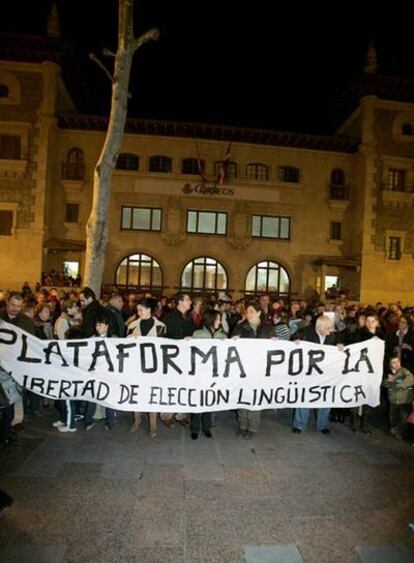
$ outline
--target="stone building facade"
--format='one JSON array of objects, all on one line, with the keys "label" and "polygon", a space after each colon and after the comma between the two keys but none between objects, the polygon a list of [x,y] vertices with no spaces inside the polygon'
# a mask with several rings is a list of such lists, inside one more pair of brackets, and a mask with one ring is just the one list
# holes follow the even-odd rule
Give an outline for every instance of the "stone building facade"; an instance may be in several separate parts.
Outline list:
[{"label": "stone building facade", "polygon": [[[110,234],[103,283],[170,294],[183,287],[193,292],[226,291],[237,297],[246,293],[266,292],[293,297],[322,296],[331,283],[347,290],[351,297],[366,302],[399,300],[414,304],[414,81],[383,78],[368,70],[357,85],[351,87],[344,104],[346,113],[336,134],[328,137],[181,123],[129,120],[113,181],[113,191],[109,216]],[[57,44],[38,40],[24,61],[21,51],[0,49],[0,289],[20,288],[24,281],[34,284],[45,270],[69,268],[83,272],[86,224],[91,206],[94,168],[103,144],[107,119],[77,113]],[[228,172],[223,182],[216,181],[224,167]],[[228,151],[229,165],[222,164]]]}]

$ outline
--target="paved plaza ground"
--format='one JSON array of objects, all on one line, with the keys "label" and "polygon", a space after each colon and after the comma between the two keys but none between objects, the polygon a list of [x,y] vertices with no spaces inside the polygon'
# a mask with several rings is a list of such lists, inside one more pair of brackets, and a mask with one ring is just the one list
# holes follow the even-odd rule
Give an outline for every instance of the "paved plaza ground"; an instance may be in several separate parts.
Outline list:
[{"label": "paved plaza ground", "polygon": [[212,440],[202,436],[193,442],[188,431],[178,425],[169,431],[159,423],[159,435],[151,441],[143,427],[138,434],[129,434],[130,415],[122,414],[111,432],[105,431],[101,422],[88,432],[81,428],[74,434],[60,434],[52,426],[53,412],[30,422],[19,436],[17,445],[0,450],[0,485],[14,497],[15,503],[0,520],[0,562],[68,562],[211,563],[215,562],[282,563],[318,563],[325,562],[402,563],[414,561],[414,534],[408,530],[408,523],[414,520],[414,449],[407,443],[394,440],[380,427],[375,428],[371,436],[353,434],[346,425],[332,424],[332,435],[323,435],[312,429],[299,435],[291,434],[289,411],[266,411],[259,436],[249,441],[234,435],[234,413],[219,413]]}]

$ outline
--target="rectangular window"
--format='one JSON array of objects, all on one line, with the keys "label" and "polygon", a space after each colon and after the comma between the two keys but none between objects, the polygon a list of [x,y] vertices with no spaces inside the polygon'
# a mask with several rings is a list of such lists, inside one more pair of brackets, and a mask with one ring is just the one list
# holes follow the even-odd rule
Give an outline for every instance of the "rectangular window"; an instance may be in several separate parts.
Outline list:
[{"label": "rectangular window", "polygon": [[405,170],[397,169],[389,169],[388,180],[388,189],[394,191],[404,191],[405,187]]},{"label": "rectangular window", "polygon": [[0,210],[0,235],[3,236],[11,236],[12,234],[13,220],[13,211],[4,210]]},{"label": "rectangular window", "polygon": [[342,240],[341,228],[342,226],[341,222],[331,222],[330,235],[331,240]]},{"label": "rectangular window", "polygon": [[67,205],[66,203],[66,217],[65,221],[69,223],[78,223],[79,221],[79,204],[68,203]]},{"label": "rectangular window", "polygon": [[225,235],[227,231],[227,213],[222,212],[204,211],[188,211],[187,216],[187,232],[190,233],[204,234]]},{"label": "rectangular window", "polygon": [[401,238],[399,237],[389,237],[389,241],[388,258],[390,260],[400,260],[401,256]]},{"label": "rectangular window", "polygon": [[125,230],[161,231],[161,209],[155,208],[122,207],[121,212],[121,229]]},{"label": "rectangular window", "polygon": [[3,159],[17,160],[20,159],[21,154],[21,143],[20,136],[6,135],[0,135],[0,158]]},{"label": "rectangular window", "polygon": [[281,239],[288,240],[290,239],[290,217],[269,216],[253,215],[252,218],[252,237]]}]

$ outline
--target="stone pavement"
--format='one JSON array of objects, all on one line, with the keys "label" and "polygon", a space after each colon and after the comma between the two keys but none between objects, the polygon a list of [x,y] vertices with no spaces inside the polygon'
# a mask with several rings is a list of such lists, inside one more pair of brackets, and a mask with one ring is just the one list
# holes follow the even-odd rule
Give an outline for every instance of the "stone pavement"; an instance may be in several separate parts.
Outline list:
[{"label": "stone pavement", "polygon": [[263,416],[261,433],[249,442],[234,435],[234,413],[220,413],[212,440],[202,436],[196,441],[191,440],[189,432],[179,426],[169,430],[159,424],[159,436],[151,441],[142,427],[137,435],[128,433],[130,418],[126,413],[120,416],[113,431],[107,433],[100,422],[88,433],[83,428],[72,434],[60,434],[49,425],[54,419],[51,414],[28,424],[17,445],[0,451],[0,485],[14,497],[15,503],[0,520],[0,562],[5,563],[69,562],[216,563],[246,562],[251,563],[335,563],[348,562],[379,563],[402,563],[414,561],[414,534],[406,527],[414,518],[414,448],[393,439],[380,429],[375,429],[372,436],[355,435],[344,425],[332,424],[332,435],[326,436],[311,430],[296,436],[290,432],[290,411],[267,411]]}]

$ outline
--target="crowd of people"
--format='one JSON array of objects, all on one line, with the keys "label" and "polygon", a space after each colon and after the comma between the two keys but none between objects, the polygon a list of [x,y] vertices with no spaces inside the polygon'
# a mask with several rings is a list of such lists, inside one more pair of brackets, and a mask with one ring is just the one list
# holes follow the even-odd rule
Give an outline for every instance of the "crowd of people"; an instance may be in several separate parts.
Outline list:
[{"label": "crowd of people", "polygon": [[[228,294],[193,296],[181,291],[172,298],[165,296],[157,297],[149,293],[105,294],[98,300],[91,288],[51,289],[37,288],[33,292],[26,283],[20,292],[0,293],[0,318],[42,339],[68,339],[151,336],[175,339],[194,338],[224,339],[229,338],[271,338],[283,340],[301,340],[340,347],[377,337],[385,341],[383,400],[387,401],[390,434],[397,439],[412,439],[414,416],[411,412],[413,398],[414,374],[414,307],[403,308],[400,303],[367,305],[350,303],[340,298],[328,305],[304,300],[287,301],[281,298],[271,299],[269,295],[261,295],[254,299],[249,297],[233,301]],[[0,443],[2,447],[11,445],[33,417],[45,416],[46,412],[56,408],[56,419],[52,425],[60,432],[74,432],[82,428],[89,432],[100,419],[109,432],[116,422],[117,412],[89,402],[73,401],[50,401],[28,390],[19,388],[9,374],[0,368]],[[369,424],[372,407],[365,406],[351,409],[316,408],[316,430],[329,435],[331,421],[347,423],[353,432],[372,433]],[[212,438],[212,429],[216,422],[216,413],[188,414],[160,413],[160,422],[170,429],[177,423],[188,428],[192,439],[197,440],[201,432],[208,438]],[[236,434],[250,440],[260,429],[261,411],[239,409],[235,414]],[[307,429],[310,409],[296,408],[292,414],[292,432],[298,434]],[[148,418],[149,437],[157,436],[158,413],[149,413]],[[131,432],[137,432],[140,427],[143,413],[131,413]]]}]

